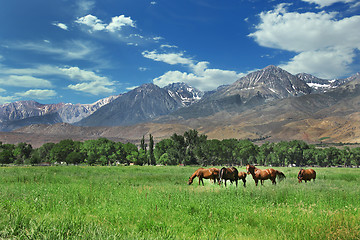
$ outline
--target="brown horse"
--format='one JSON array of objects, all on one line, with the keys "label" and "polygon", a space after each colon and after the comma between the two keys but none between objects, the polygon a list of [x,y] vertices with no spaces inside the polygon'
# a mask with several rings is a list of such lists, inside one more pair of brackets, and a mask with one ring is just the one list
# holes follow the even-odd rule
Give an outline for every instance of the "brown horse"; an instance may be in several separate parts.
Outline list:
[{"label": "brown horse", "polygon": [[241,179],[243,182],[245,188],[246,186],[246,179],[247,175],[246,172],[240,171],[238,173],[238,179]]},{"label": "brown horse", "polygon": [[238,184],[239,175],[238,177],[238,171],[235,167],[227,168],[223,167],[220,171],[219,178],[219,185],[221,185],[223,179],[224,181],[225,179],[225,188],[226,186],[226,181],[229,180],[231,181],[231,184],[234,180],[236,183],[236,188]]},{"label": "brown horse", "polygon": [[217,179],[218,181],[219,175],[219,169],[215,168],[211,168],[207,169],[203,168],[199,168],[193,173],[191,177],[189,177],[188,185],[192,184],[195,177],[198,177],[199,179],[199,186],[201,181],[204,187],[204,185],[203,178],[208,179],[213,179],[215,184]]},{"label": "brown horse", "polygon": [[270,179],[274,185],[275,183],[276,185],[276,177],[279,176],[279,178],[280,182],[283,178],[286,178],[284,174],[284,173],[281,172],[277,170],[275,170],[271,168],[263,170],[259,169],[252,165],[249,165],[249,163],[246,167],[248,175],[249,174],[251,174],[255,182],[256,187],[258,184],[258,180],[260,180],[262,185],[265,180]]},{"label": "brown horse", "polygon": [[311,181],[311,179],[314,179],[315,182],[316,176],[316,172],[312,169],[300,169],[299,173],[298,174],[298,182],[301,183],[303,179],[304,180],[306,184],[307,181]]}]

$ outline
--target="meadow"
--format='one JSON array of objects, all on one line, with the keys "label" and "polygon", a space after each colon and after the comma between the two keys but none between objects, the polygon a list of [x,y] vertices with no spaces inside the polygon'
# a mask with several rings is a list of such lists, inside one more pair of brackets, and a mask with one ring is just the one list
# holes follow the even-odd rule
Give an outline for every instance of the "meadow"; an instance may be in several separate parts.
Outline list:
[{"label": "meadow", "polygon": [[[298,183],[296,178],[299,168],[275,168],[284,172],[287,178],[274,186],[268,179],[264,185],[256,187],[251,176],[247,176],[247,188],[243,187],[241,181],[236,189],[235,184],[225,187],[212,184],[209,180],[204,180],[205,186],[199,186],[197,177],[192,185],[187,185],[188,178],[199,167],[193,166],[126,166],[110,167],[88,166],[54,166],[50,167],[0,167],[0,239],[360,239],[360,169],[350,168],[314,168],[317,172],[316,182]],[[244,171],[246,167],[238,167],[239,171]]]}]

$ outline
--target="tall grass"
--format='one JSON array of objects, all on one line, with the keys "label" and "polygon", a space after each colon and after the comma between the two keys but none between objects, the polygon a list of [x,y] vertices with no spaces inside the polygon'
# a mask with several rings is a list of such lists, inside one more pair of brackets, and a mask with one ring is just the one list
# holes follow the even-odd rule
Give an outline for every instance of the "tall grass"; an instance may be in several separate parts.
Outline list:
[{"label": "tall grass", "polygon": [[151,166],[105,167],[75,166],[59,167],[22,167],[0,168],[0,238],[35,239],[260,239],[360,239],[360,185],[360,169],[318,168],[316,181],[298,184],[296,180],[298,168],[277,168],[285,173],[286,179],[274,186],[267,180],[263,186],[255,187],[254,181],[248,175],[246,189],[240,183],[237,189],[234,184],[227,187],[215,185],[204,179],[205,186],[199,186],[196,178],[192,185],[187,185],[188,177],[198,168],[194,167],[155,167]]}]

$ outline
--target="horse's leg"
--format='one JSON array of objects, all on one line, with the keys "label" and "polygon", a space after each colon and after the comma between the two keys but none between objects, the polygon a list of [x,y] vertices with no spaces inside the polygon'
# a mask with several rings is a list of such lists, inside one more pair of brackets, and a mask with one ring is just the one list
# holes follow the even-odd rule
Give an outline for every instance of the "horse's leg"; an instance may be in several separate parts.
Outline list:
[{"label": "horse's leg", "polygon": [[257,187],[258,184],[258,180],[255,180],[255,184]]},{"label": "horse's leg", "polygon": [[243,186],[246,187],[246,180],[244,179],[242,179],[243,183]]},{"label": "horse's leg", "polygon": [[226,180],[225,178],[225,188],[226,186],[227,178]]},{"label": "horse's leg", "polygon": [[273,185],[276,185],[276,179],[275,177],[272,181]]},{"label": "horse's leg", "polygon": [[264,182],[265,181],[261,179],[260,181],[262,186],[263,186]]},{"label": "horse's leg", "polygon": [[236,184],[236,188],[238,185],[238,180],[235,180]]}]

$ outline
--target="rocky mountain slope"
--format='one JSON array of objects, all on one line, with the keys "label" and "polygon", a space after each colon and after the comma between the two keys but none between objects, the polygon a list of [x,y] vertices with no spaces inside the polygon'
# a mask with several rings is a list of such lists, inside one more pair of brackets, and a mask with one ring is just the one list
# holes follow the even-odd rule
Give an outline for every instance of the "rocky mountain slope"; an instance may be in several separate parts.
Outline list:
[{"label": "rocky mountain slope", "polygon": [[49,104],[43,104],[33,101],[21,101],[0,105],[0,131],[8,131],[20,127],[32,124],[40,123],[47,124],[60,123],[58,122],[72,123],[76,122],[90,115],[103,106],[120,96],[120,95],[116,96],[111,96],[100,100],[92,104],[73,104],[69,103]]},{"label": "rocky mountain slope", "polygon": [[[284,70],[275,66],[269,66],[263,69],[253,72],[241,78],[231,85],[225,86],[216,91],[211,94],[206,95],[201,101],[186,108],[182,108],[171,114],[174,119],[181,117],[185,119],[210,116],[220,111],[235,112],[241,112],[274,100],[303,95],[310,94],[312,90],[304,81]],[[163,119],[167,122],[172,116]]]},{"label": "rocky mountain slope", "polygon": [[[360,142],[360,74],[341,80],[343,84],[335,88],[329,88],[325,91],[315,91],[307,86],[300,77],[292,75],[281,69],[271,66],[244,77],[231,85],[223,87],[212,93],[208,93],[201,100],[197,100],[197,94],[189,95],[195,101],[186,107],[184,101],[186,94],[176,97],[165,88],[160,88],[152,84],[144,85],[125,94],[104,106],[83,121],[90,121],[83,125],[94,127],[83,127],[60,123],[49,125],[37,124],[21,128],[8,134],[0,133],[0,141],[6,142],[26,140],[33,141],[30,136],[35,136],[36,144],[68,138],[83,140],[104,137],[117,141],[124,141],[139,142],[143,135],[152,134],[156,141],[170,136],[174,133],[182,133],[189,129],[197,129],[200,133],[207,134],[209,138],[239,138],[262,139],[273,141],[300,139],[310,142]],[[98,121],[109,121],[102,127],[96,127]],[[174,88],[181,88],[181,84],[174,84]],[[128,126],[123,125],[132,124],[137,121],[139,124]],[[283,77],[275,79],[276,74]],[[156,117],[156,121],[149,122]],[[114,126],[119,124],[123,126]]]},{"label": "rocky mountain slope", "polygon": [[[153,84],[145,84],[137,88],[124,94],[120,97],[100,109],[88,117],[76,123],[76,125],[83,126],[106,126],[131,125],[151,120],[156,117],[168,114],[179,108],[190,104],[198,98],[197,90],[195,90],[185,85],[170,85],[165,88],[161,88]],[[191,89],[184,91],[184,88]]]}]

